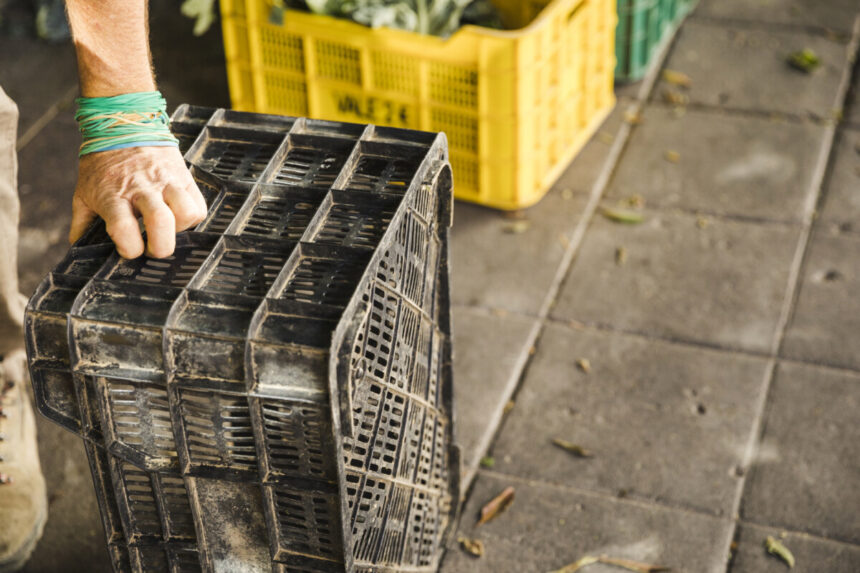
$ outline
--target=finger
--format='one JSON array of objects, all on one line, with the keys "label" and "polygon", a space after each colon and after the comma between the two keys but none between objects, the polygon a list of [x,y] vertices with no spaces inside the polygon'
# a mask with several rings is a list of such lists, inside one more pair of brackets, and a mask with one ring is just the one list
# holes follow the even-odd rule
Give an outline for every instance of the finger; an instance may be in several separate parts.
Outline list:
[{"label": "finger", "polygon": [[107,232],[115,244],[120,255],[127,259],[133,259],[143,255],[144,245],[137,218],[135,216],[131,205],[128,201],[119,199],[110,203],[100,214],[105,221]]},{"label": "finger", "polygon": [[208,206],[204,197],[198,186],[189,173],[189,183],[185,190],[193,197],[195,202],[202,213],[202,218],[205,218],[208,213]]},{"label": "finger", "polygon": [[185,189],[169,186],[164,190],[163,195],[165,203],[170,207],[174,215],[177,232],[182,231],[198,224],[203,218],[206,212],[201,212],[199,205],[195,200],[192,194]]},{"label": "finger", "polygon": [[71,226],[69,234],[69,240],[70,244],[74,243],[83,236],[83,235],[97,217],[96,213],[86,206],[82,200],[75,194],[72,203],[72,217]]},{"label": "finger", "polygon": [[142,214],[145,228],[147,232],[147,255],[156,258],[164,258],[170,256],[173,252],[175,247],[176,225],[173,213],[164,200],[160,193],[143,193],[136,196],[133,201],[134,207]]}]

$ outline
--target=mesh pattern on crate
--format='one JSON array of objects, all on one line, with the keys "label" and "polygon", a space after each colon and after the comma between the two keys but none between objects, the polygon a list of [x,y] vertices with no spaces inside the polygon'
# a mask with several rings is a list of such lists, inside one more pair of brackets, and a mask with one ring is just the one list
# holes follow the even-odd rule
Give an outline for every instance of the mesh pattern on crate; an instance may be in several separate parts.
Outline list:
[{"label": "mesh pattern on crate", "polygon": [[214,233],[223,233],[233,221],[236,215],[246,201],[247,194],[230,190],[224,192],[216,201],[214,208],[209,214],[204,222],[200,225],[199,230]]},{"label": "mesh pattern on crate", "polygon": [[343,440],[344,462],[355,486],[347,486],[347,497],[352,511],[353,551],[357,565],[383,563],[390,566],[434,567],[441,533],[440,512],[450,505],[448,441],[450,422],[440,409],[439,395],[441,370],[438,358],[442,350],[442,337],[437,334],[432,313],[433,297],[424,296],[423,287],[428,275],[435,278],[440,259],[430,255],[431,233],[423,218],[436,204],[432,188],[422,186],[421,192],[414,196],[411,206],[396,223],[397,229],[380,255],[369,290],[365,295],[368,311],[357,333],[352,350],[352,424],[354,436]]},{"label": "mesh pattern on crate", "polygon": [[201,286],[202,290],[215,293],[234,294],[240,294],[260,298],[264,296],[278,275],[288,255],[226,249],[221,255],[214,269]]},{"label": "mesh pattern on crate", "polygon": [[238,231],[240,235],[267,237],[278,239],[285,239],[295,243],[299,240],[316,212],[322,197],[311,198],[286,194],[264,194],[253,208],[247,220],[243,222]]},{"label": "mesh pattern on crate", "polygon": [[342,307],[346,306],[354,291],[355,286],[363,274],[366,266],[366,260],[332,259],[306,256],[302,257],[278,298],[313,304],[325,304]]},{"label": "mesh pattern on crate", "polygon": [[167,389],[160,385],[141,381],[99,378],[97,382],[101,390],[101,406],[104,418],[108,421],[108,439],[111,444],[120,446],[125,455],[139,465],[154,469],[173,465],[176,461],[177,455],[170,414]]},{"label": "mesh pattern on crate", "polygon": [[177,388],[177,411],[182,421],[182,430],[188,463],[194,472],[257,472],[256,452],[248,402],[244,396],[208,391],[200,391],[183,388]]},{"label": "mesh pattern on crate", "polygon": [[298,72],[304,72],[305,68],[304,61],[304,47],[301,37],[286,33],[274,26],[265,26],[260,29],[262,46],[263,65]]},{"label": "mesh pattern on crate", "polygon": [[356,49],[350,48],[339,43],[317,40],[315,47],[318,73],[322,77],[339,80],[355,84],[361,85],[360,51]]},{"label": "mesh pattern on crate", "polygon": [[268,106],[273,112],[304,116],[308,114],[308,99],[305,81],[288,74],[266,71],[263,76],[266,87],[265,95]]},{"label": "mesh pattern on crate", "polygon": [[395,158],[369,154],[361,154],[356,167],[347,184],[347,188],[363,191],[381,193],[404,193],[411,182],[421,160],[410,158]]},{"label": "mesh pattern on crate", "polygon": [[341,559],[343,550],[339,541],[340,507],[337,497],[331,492],[301,490],[284,486],[264,486],[266,497],[270,499],[274,509],[275,522],[279,550],[289,553],[303,555],[312,555],[334,560]]},{"label": "mesh pattern on crate", "polygon": [[197,246],[178,246],[173,255],[162,259],[155,259],[147,257],[141,257],[137,259],[119,261],[106,277],[110,280],[116,280],[140,283],[155,286],[167,286],[184,287],[188,282],[209,254],[209,249]]},{"label": "mesh pattern on crate", "polygon": [[326,189],[331,187],[344,165],[351,151],[353,143],[347,139],[335,138],[320,138],[314,141],[316,145],[299,144],[289,150],[275,175],[274,182],[280,184],[312,187]]},{"label": "mesh pattern on crate", "polygon": [[212,173],[222,178],[243,181],[256,181],[265,169],[277,148],[278,145],[253,142],[237,141],[223,142],[223,149],[209,149],[213,153],[219,152],[211,168]]},{"label": "mesh pattern on crate", "polygon": [[266,461],[269,474],[266,481],[276,481],[285,476],[333,480],[336,475],[336,467],[332,457],[333,449],[331,443],[326,443],[323,433],[325,420],[328,415],[328,410],[308,402],[262,399],[259,402],[260,415],[262,419]]},{"label": "mesh pattern on crate", "polygon": [[314,242],[323,244],[343,246],[375,248],[385,233],[398,206],[389,202],[345,203],[335,202],[326,213],[319,230],[315,232]]}]

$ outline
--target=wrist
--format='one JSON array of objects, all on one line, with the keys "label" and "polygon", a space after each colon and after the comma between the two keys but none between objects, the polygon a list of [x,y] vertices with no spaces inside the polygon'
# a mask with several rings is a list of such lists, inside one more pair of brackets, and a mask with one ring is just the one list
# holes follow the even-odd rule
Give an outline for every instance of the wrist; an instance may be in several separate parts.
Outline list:
[{"label": "wrist", "polygon": [[78,155],[82,157],[94,153],[137,147],[178,147],[178,141],[169,130],[169,119],[166,113],[166,103],[160,92],[154,90],[107,97],[77,98],[78,110],[74,118],[78,122],[83,141]]}]

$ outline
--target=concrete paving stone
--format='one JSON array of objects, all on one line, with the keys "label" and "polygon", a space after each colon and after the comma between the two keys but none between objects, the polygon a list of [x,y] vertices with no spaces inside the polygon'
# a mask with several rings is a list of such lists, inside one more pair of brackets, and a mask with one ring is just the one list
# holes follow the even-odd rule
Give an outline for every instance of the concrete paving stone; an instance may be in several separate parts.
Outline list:
[{"label": "concrete paving stone", "polygon": [[48,517],[43,536],[22,573],[54,573],[64,571],[78,571],[90,573],[110,573],[112,568],[105,546],[105,538],[85,451],[81,439],[44,418],[37,415],[40,458],[47,485],[49,502]]},{"label": "concrete paving stone", "polygon": [[[513,481],[504,476],[481,472],[462,515],[459,535],[481,540],[485,545],[485,556],[477,559],[467,554],[452,542],[441,568],[442,573],[478,572],[511,573],[531,572],[540,573],[558,569],[586,555],[616,557],[670,567],[676,573],[721,573],[725,570],[728,542],[732,529],[731,522],[697,514],[598,496],[581,494],[571,490],[534,482]],[[507,511],[485,525],[474,528],[481,507],[508,486],[516,487],[515,499]],[[588,566],[588,573],[612,573],[619,570],[601,565]]]},{"label": "concrete paving stone", "polygon": [[624,121],[625,113],[634,102],[631,98],[619,96],[615,107],[593,137],[583,148],[556,182],[555,188],[562,190],[566,189],[576,193],[588,194],[599,177],[608,157],[613,144]]},{"label": "concrete paving stone", "polygon": [[833,155],[830,175],[825,189],[823,206],[821,210],[819,219],[822,224],[833,224],[839,229],[860,233],[860,179],[860,130],[846,129],[839,132]]},{"label": "concrete paving stone", "polygon": [[[642,121],[633,134],[608,192],[609,197],[624,198],[638,193],[652,206],[671,207],[728,215],[787,221],[801,221],[805,197],[808,193],[825,129],[820,125],[793,123],[776,124],[766,119],[690,110],[681,117],[663,106],[650,106],[642,113]],[[679,156],[676,160],[671,156],[674,152]]]},{"label": "concrete paving stone", "polygon": [[[836,95],[846,61],[846,45],[824,37],[790,30],[731,28],[690,20],[683,26],[665,67],[687,74],[692,80],[692,85],[687,92],[691,103],[806,117],[829,118],[833,116]],[[807,48],[812,50],[820,57],[821,65],[809,75],[793,69],[785,62],[790,54]],[[661,80],[654,91],[654,98],[663,100],[666,89],[680,90]]]},{"label": "concrete paving stone", "polygon": [[0,85],[17,104],[19,108],[19,135],[23,133],[54,104],[59,102],[77,83],[77,72],[74,48],[71,43],[49,44],[33,38],[0,36]]},{"label": "concrete paving stone", "polygon": [[860,355],[857,344],[860,333],[860,300],[857,295],[860,290],[860,235],[846,234],[834,237],[831,230],[820,229],[814,236],[808,253],[797,303],[783,342],[782,356],[794,359],[860,370]]},{"label": "concrete paving stone", "polygon": [[536,319],[507,313],[494,313],[463,307],[455,307],[453,311],[454,361],[454,379],[457,441],[462,451],[463,471],[471,474],[484,454],[484,444],[488,443],[495,431],[497,422],[516,382],[515,367],[528,352],[528,337],[536,323]]},{"label": "concrete paving stone", "polygon": [[777,528],[765,528],[745,524],[740,526],[735,555],[729,573],[785,573],[787,566],[781,559],[768,553],[765,548],[765,541],[769,535],[779,540],[791,551],[796,563],[792,570],[796,573],[855,573],[860,570],[860,547],[835,542],[797,533],[785,532]]},{"label": "concrete paving stone", "polygon": [[860,12],[856,0],[701,0],[695,13],[698,16],[714,17],[735,20],[760,22],[768,25],[789,24],[807,27],[822,27],[829,30],[850,34],[854,18]]},{"label": "concrete paving stone", "polygon": [[[766,359],[685,346],[612,332],[577,330],[553,324],[546,329],[515,404],[492,450],[497,471],[615,495],[619,494],[726,517],[731,514],[744,454],[756,416],[755,405],[765,379]],[[593,454],[589,459],[574,457],[551,442],[557,438],[581,445]],[[580,358],[590,361],[589,374],[576,364]]]},{"label": "concrete paving stone", "polygon": [[[521,220],[501,212],[470,204],[457,202],[454,212],[454,224],[451,236],[452,252],[452,300],[455,304],[505,310],[523,314],[536,315],[539,311],[567,247],[570,236],[585,207],[587,199],[584,195],[566,194],[557,186],[537,205],[520,213]],[[531,223],[524,230],[516,228],[522,219]]]},{"label": "concrete paving stone", "polygon": [[[700,342],[725,348],[769,352],[775,333],[795,247],[800,234],[799,227],[777,224],[754,224],[714,218],[702,219],[690,214],[644,210],[645,221],[638,225],[616,224],[598,215],[590,228],[552,311],[552,317],[561,320],[571,320],[666,338]],[[619,247],[625,250],[626,262],[620,265],[616,259]]]},{"label": "concrete paving stone", "polygon": [[860,521],[857,517],[860,506],[860,490],[857,486],[860,473],[860,427],[857,423],[860,409],[860,375],[828,370],[808,365],[780,363],[770,391],[763,435],[756,460],[750,470],[741,507],[741,517],[754,523],[789,529],[860,545]]},{"label": "concrete paving stone", "polygon": [[860,128],[860,74],[855,74],[853,84],[848,96],[844,119],[845,119],[846,123],[855,128]]}]

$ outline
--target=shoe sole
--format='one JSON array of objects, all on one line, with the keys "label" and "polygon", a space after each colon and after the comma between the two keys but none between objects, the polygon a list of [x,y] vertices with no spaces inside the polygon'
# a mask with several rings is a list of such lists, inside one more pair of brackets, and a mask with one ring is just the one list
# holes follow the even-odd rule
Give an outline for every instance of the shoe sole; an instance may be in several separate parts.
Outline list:
[{"label": "shoe sole", "polygon": [[13,573],[21,570],[30,558],[38,543],[42,536],[45,524],[47,520],[47,512],[45,509],[40,517],[37,526],[28,540],[15,554],[0,562],[0,573]]}]

